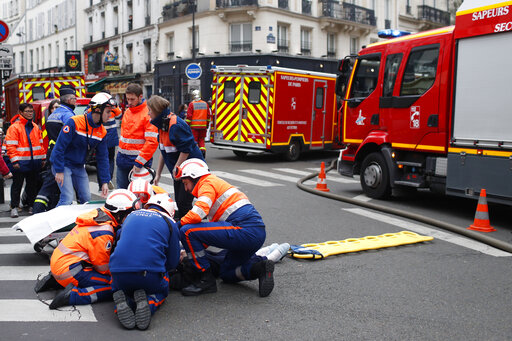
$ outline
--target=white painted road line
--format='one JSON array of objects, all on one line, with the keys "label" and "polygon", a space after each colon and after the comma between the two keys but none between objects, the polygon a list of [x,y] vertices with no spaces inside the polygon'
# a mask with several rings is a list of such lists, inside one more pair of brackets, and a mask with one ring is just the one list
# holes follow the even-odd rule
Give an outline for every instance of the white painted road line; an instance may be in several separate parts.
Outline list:
[{"label": "white painted road line", "polygon": [[362,195],[359,195],[353,198],[355,200],[364,201],[362,202],[367,202],[373,199],[369,197],[368,197],[364,194],[360,194]]},{"label": "white painted road line", "polygon": [[[261,170],[253,169],[248,169],[244,170],[239,170],[242,172],[250,173],[250,174],[264,177],[276,179],[284,181],[291,182],[295,183],[300,180],[300,178],[283,175],[271,172]],[[309,180],[304,183],[306,185],[315,185],[316,183],[315,181]]]},{"label": "white painted road line", "polygon": [[[308,172],[294,169],[286,168],[272,168],[275,170],[292,174],[296,174],[298,175],[305,176],[311,174],[311,172]],[[357,181],[350,179],[346,178],[348,179],[337,177],[335,177],[329,176],[329,173],[327,173],[326,178],[327,181],[330,181],[340,183],[358,183]],[[319,172],[319,169],[310,169],[314,172]]]},{"label": "white painted road line", "polygon": [[12,223],[12,225],[14,225],[18,222],[22,220],[28,216],[19,216],[18,218],[4,217],[0,217],[0,223]]},{"label": "white painted road line", "polygon": [[34,281],[34,285],[39,274],[46,274],[51,270],[49,265],[44,266],[0,266],[0,278],[2,281],[9,280],[18,280],[20,281],[25,280]]},{"label": "white painted road line", "polygon": [[35,251],[30,243],[17,243],[15,244],[0,244],[0,254],[26,254],[35,253]]},{"label": "white painted road line", "polygon": [[10,321],[11,322],[98,322],[90,305],[86,305],[74,307],[63,307],[58,310],[50,310],[48,306],[38,300],[20,299],[6,299],[4,300],[0,300],[0,322]]},{"label": "white painted road line", "polygon": [[25,236],[25,234],[23,232],[14,230],[10,228],[0,228],[0,237],[12,237]]},{"label": "white painted road line", "polygon": [[230,173],[221,171],[216,171],[212,173],[224,179],[228,179],[236,181],[258,186],[264,187],[285,186],[283,185],[278,183],[274,183],[269,181],[263,180],[258,179],[244,176]]},{"label": "white painted road line", "polygon": [[479,242],[477,241],[451,234],[424,226],[389,216],[358,208],[348,208],[343,210],[392,225],[394,225],[423,235],[427,235],[439,239],[461,246],[478,251],[482,253],[497,257],[510,257],[512,254]]}]

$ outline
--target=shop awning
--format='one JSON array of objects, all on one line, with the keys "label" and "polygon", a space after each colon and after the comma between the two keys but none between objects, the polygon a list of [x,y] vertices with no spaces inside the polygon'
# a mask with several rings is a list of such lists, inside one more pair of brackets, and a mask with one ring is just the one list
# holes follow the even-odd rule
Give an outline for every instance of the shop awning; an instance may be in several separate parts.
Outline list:
[{"label": "shop awning", "polygon": [[105,77],[87,86],[87,92],[95,93],[103,90],[107,90],[111,92],[111,94],[120,94],[125,93],[126,88],[130,82],[140,77],[138,74],[133,74],[131,75],[113,76],[109,77]]}]

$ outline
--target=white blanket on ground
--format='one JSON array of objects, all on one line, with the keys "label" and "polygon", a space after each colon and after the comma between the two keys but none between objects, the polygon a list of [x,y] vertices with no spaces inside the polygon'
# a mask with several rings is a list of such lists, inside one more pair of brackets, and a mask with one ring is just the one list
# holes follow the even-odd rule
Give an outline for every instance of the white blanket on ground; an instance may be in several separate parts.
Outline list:
[{"label": "white blanket on ground", "polygon": [[46,212],[35,214],[24,219],[12,226],[13,229],[24,232],[27,237],[33,246],[39,241],[54,232],[67,226],[76,221],[76,218],[81,214],[102,207],[103,203],[88,203],[80,205],[63,205]]}]

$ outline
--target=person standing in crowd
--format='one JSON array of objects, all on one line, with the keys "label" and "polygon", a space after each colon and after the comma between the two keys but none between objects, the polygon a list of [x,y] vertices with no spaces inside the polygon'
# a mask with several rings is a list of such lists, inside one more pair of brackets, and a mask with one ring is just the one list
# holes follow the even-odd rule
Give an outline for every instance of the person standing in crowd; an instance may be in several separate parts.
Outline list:
[{"label": "person standing in crowd", "polygon": [[199,90],[192,90],[193,101],[188,105],[186,121],[189,125],[192,130],[193,135],[195,140],[199,147],[199,148],[203,155],[204,158],[206,154],[205,139],[211,115],[210,109],[207,103],[200,98],[200,94]]},{"label": "person standing in crowd", "polygon": [[[117,129],[117,120],[121,119],[122,113],[121,109],[117,106],[113,108],[109,118],[103,125],[106,129],[107,133],[105,137],[107,145],[109,161],[110,178],[113,179],[113,174],[115,166],[115,156],[116,148],[119,143],[119,139]],[[111,180],[108,184],[110,190],[115,189]],[[98,183],[100,185],[99,172],[97,172],[97,177]]]},{"label": "person standing in crowd", "polygon": [[179,117],[184,120],[186,119],[187,112],[188,108],[188,105],[184,103],[179,105],[177,112],[178,117]]},{"label": "person standing in crowd", "polygon": [[47,160],[45,167],[41,173],[42,185],[38,193],[34,202],[33,209],[34,214],[47,211],[55,207],[58,202],[60,195],[60,190],[51,171],[51,163],[49,162],[50,158],[51,150],[57,138],[53,139],[48,136],[48,132],[46,126],[49,117],[60,105],[60,99],[55,99],[50,102],[48,107],[44,112],[44,116],[41,124],[43,128],[42,133],[43,141],[46,137],[48,139]]},{"label": "person standing in crowd", "polygon": [[59,92],[60,94],[60,103],[58,107],[49,115],[46,124],[46,128],[48,135],[50,147],[56,142],[60,132],[67,120],[74,116],[74,112],[76,100],[76,93],[75,89],[71,88],[61,88]]},{"label": "person standing in crowd", "polygon": [[19,118],[8,130],[5,139],[5,144],[10,161],[13,174],[13,182],[11,188],[11,218],[19,217],[18,208],[20,201],[20,196],[24,181],[26,182],[27,204],[29,207],[29,213],[32,214],[32,208],[38,189],[38,185],[39,173],[45,164],[46,156],[46,150],[43,144],[42,133],[36,124],[32,121],[34,114],[34,110],[32,105],[28,103],[23,103],[19,105]]},{"label": "person standing in crowd", "polygon": [[[176,167],[180,166],[182,162],[190,158],[196,158],[203,159],[202,154],[194,140],[190,127],[180,118],[170,111],[170,103],[165,99],[157,95],[153,95],[148,101],[149,113],[151,120],[151,124],[158,128],[159,138],[159,146],[162,156],[159,161],[154,182],[157,186],[160,179],[164,164],[164,162],[169,171],[174,177],[176,173]],[[186,192],[181,181],[174,180],[175,200],[178,207],[178,212],[177,216],[180,217],[188,212],[192,207],[193,196]]]},{"label": "person standing in crowd", "polygon": [[85,169],[85,163],[90,150],[96,148],[96,160],[101,184],[102,196],[107,198],[108,190],[108,184],[110,180],[107,148],[105,139],[106,130],[101,123],[108,121],[112,108],[116,106],[110,94],[99,93],[91,99],[90,105],[91,111],[78,116],[74,116],[67,121],[60,134],[51,155],[52,171],[61,192],[60,199],[57,206],[71,204],[74,196],[75,190],[79,204],[90,200],[89,178]]},{"label": "person standing in crowd", "polygon": [[[202,159],[190,159],[183,162],[179,168],[176,177],[184,183],[185,190],[197,198],[193,208],[184,216],[179,221],[181,241],[197,275],[189,276],[196,279],[191,284],[181,290],[182,294],[186,296],[193,296],[217,291],[216,281],[205,251],[205,246],[214,246],[228,250],[220,266],[220,277],[226,282],[235,282],[259,279],[259,296],[264,297],[269,295],[273,289],[274,285],[273,273],[274,269],[274,262],[267,259],[263,260],[255,255],[265,241],[266,235],[265,226],[260,215],[245,194],[232,185],[210,173],[207,165]],[[208,222],[201,221],[208,217]]]},{"label": "person standing in crowd", "polygon": [[59,292],[48,307],[54,309],[69,305],[83,305],[112,299],[111,282],[109,267],[109,261],[115,238],[116,232],[125,219],[133,210],[137,209],[137,199],[134,194],[126,190],[115,190],[107,198],[103,207],[91,211],[78,216],[76,220],[76,225],[59,244],[51,256],[50,264],[51,272],[36,283],[35,291],[40,292],[61,286],[65,288]]},{"label": "person standing in crowd", "polygon": [[[180,245],[179,232],[176,222],[172,219],[176,206],[168,194],[156,194],[149,198],[143,210],[134,211],[127,217],[118,233],[119,239],[110,260],[109,266],[112,277],[112,289],[118,317],[122,325],[126,328],[131,329],[135,327],[142,330],[147,329],[150,323],[151,317],[168,296],[169,288],[168,272],[175,269],[178,265],[180,260]],[[135,300],[135,312],[129,304],[127,298]]]},{"label": "person standing in crowd", "polygon": [[116,162],[117,166],[116,178],[117,184],[117,188],[127,188],[130,181],[129,177],[130,171],[138,174],[143,166],[151,167],[152,157],[158,146],[158,133],[156,128],[151,124],[146,101],[143,98],[142,86],[131,82],[126,89],[126,97],[129,107],[123,115],[121,126],[121,134]]}]

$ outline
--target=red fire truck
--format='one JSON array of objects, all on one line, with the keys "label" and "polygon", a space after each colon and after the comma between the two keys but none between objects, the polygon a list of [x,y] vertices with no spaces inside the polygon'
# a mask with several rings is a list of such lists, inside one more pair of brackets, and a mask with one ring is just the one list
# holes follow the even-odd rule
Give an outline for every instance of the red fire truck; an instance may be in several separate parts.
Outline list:
[{"label": "red fire truck", "polygon": [[212,114],[213,116],[210,139],[214,147],[233,150],[236,155],[242,157],[249,153],[261,153],[266,152],[283,153],[287,160],[293,161],[298,159],[301,151],[335,149],[340,149],[339,120],[336,110],[336,100],[335,89],[336,75],[285,68],[240,65],[236,66],[217,66],[213,68]]},{"label": "red fire truck", "polygon": [[[6,116],[5,121],[8,121],[17,114],[19,104],[48,99],[51,93],[54,98],[59,98],[59,89],[62,87],[71,87],[75,89],[77,97],[85,97],[85,79],[83,73],[79,72],[63,72],[61,73],[49,73],[27,74],[20,74],[9,80],[5,83],[6,108]],[[41,120],[41,116],[36,115],[35,120],[39,124]]]},{"label": "red fire truck", "polygon": [[482,189],[486,189],[488,200],[512,204],[512,194],[512,1],[465,0],[457,12],[455,26],[409,35],[372,44],[361,50],[357,56],[347,57],[340,64],[340,73],[338,81],[339,95],[343,97],[342,118],[343,141],[346,145],[338,160],[338,172],[349,177],[359,173],[362,188],[368,197],[383,198],[392,194],[392,189],[400,187],[425,188],[452,195],[476,198]]}]

